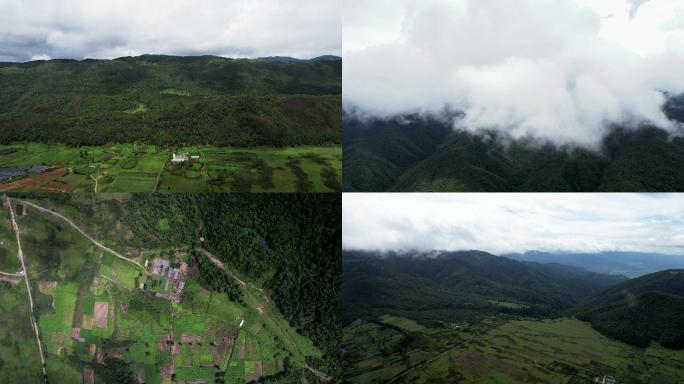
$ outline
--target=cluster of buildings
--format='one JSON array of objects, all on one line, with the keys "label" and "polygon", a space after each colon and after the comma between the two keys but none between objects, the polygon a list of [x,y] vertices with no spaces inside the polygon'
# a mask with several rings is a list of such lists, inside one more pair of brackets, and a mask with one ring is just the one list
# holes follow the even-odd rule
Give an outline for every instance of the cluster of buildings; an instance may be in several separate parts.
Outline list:
[{"label": "cluster of buildings", "polygon": [[147,278],[145,282],[140,283],[140,289],[153,293],[155,297],[171,300],[180,304],[182,291],[185,286],[187,276],[191,272],[192,266],[184,261],[180,262],[177,267],[172,266],[170,261],[162,258],[156,258],[145,261],[145,267],[149,269],[151,276]]}]

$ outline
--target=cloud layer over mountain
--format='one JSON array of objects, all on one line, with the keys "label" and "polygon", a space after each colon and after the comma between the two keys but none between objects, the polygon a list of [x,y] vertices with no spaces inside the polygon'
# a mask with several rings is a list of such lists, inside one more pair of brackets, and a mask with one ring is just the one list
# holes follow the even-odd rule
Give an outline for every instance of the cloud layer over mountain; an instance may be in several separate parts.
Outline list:
[{"label": "cloud layer over mountain", "polygon": [[606,132],[610,123],[626,123],[633,126],[647,121],[673,131],[678,128],[666,119],[661,108],[664,101],[663,91],[677,93],[684,92],[684,77],[680,74],[684,65],[684,2],[677,0],[517,0],[352,0],[345,2],[343,23],[344,81],[345,108],[380,117],[409,113],[440,113],[447,107],[465,112],[465,117],[455,122],[456,126],[474,131],[495,128],[517,137],[531,135],[561,144],[574,143],[594,148]]},{"label": "cloud layer over mountain", "polygon": [[532,250],[580,252],[625,251],[653,252],[684,255],[684,197],[676,194],[553,194],[533,193],[529,194],[485,193],[465,194],[377,193],[373,194],[351,193],[343,195],[343,248],[348,249],[391,250],[482,250],[498,254],[524,252]]},{"label": "cloud layer over mountain", "polygon": [[297,0],[289,1],[267,0],[149,0],[139,1],[131,0],[103,1],[81,0],[0,0],[0,61],[22,61],[55,58],[111,58],[144,54],[217,55],[232,57],[253,57],[279,55],[306,58],[327,54],[341,54],[341,0]]}]

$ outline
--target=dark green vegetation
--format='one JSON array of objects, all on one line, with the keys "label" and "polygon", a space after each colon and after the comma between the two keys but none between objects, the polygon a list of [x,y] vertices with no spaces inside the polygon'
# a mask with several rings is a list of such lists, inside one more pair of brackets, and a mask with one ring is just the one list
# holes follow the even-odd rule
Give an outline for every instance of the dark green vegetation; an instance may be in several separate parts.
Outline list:
[{"label": "dark green vegetation", "polygon": [[684,349],[684,270],[666,270],[624,282],[592,298],[581,305],[577,312],[578,318],[589,322],[599,331],[611,337],[629,344],[644,347],[648,346],[651,341],[655,341],[668,348]]},{"label": "dark green vegetation", "polygon": [[527,316],[545,316],[562,313],[576,305],[584,299],[626,279],[620,276],[597,274],[578,268],[552,264],[524,263],[478,251],[456,252],[445,252],[433,258],[413,254],[395,255],[379,258],[377,254],[358,251],[345,251],[343,261],[343,300],[345,304],[344,319],[348,321],[368,315],[390,314],[401,315],[406,311],[429,311],[432,318],[452,319],[456,317],[470,321],[477,321],[487,314],[500,313]]},{"label": "dark green vegetation", "polygon": [[350,116],[344,116],[344,191],[351,191],[618,191],[684,191],[684,140],[680,137],[671,138],[662,130],[650,127],[633,130],[616,128],[604,139],[600,153],[577,148],[560,148],[550,144],[540,144],[530,140],[518,140],[506,139],[493,132],[475,135],[464,131],[453,131],[447,122],[434,119],[412,116],[386,120],[361,121]]},{"label": "dark green vegetation", "polygon": [[[191,195],[167,195],[145,194],[136,196],[129,206],[130,214],[123,220],[143,241],[140,245],[146,247],[163,247],[173,244],[195,244],[201,236],[204,240],[203,246],[216,255],[240,275],[261,284],[271,292],[273,298],[287,320],[300,332],[314,341],[325,353],[326,364],[336,369],[339,338],[339,297],[341,233],[339,218],[341,214],[340,197],[335,195],[220,195],[207,194]],[[168,217],[172,231],[161,231],[155,225],[161,217]],[[321,301],[322,293],[326,299]]]},{"label": "dark green vegetation", "polygon": [[[340,146],[275,148],[271,147],[249,148],[235,148],[204,146],[165,148],[152,145],[122,144],[94,147],[69,147],[64,145],[31,143],[5,147],[15,149],[15,153],[0,155],[0,168],[6,168],[42,164],[52,166],[57,171],[28,176],[0,184],[0,191],[71,192],[331,192],[340,191],[341,151]],[[172,154],[188,156],[186,161],[173,162]]]},{"label": "dark green vegetation", "polygon": [[236,60],[210,56],[182,57],[145,55],[138,57],[125,57],[113,60],[58,60],[0,64],[0,143],[34,142],[61,143],[74,146],[140,142],[161,145],[183,145],[210,144],[216,146],[290,146],[335,144],[341,141],[341,58],[328,57],[303,61]]},{"label": "dark green vegetation", "polygon": [[[680,304],[682,289],[681,271],[666,271],[632,280],[619,276],[600,274],[569,266],[516,261],[476,251],[421,254],[345,251],[343,259],[343,323],[344,377],[350,383],[402,382],[409,383],[537,383],[541,382],[586,383],[612,375],[618,382],[641,383],[678,383],[684,380],[684,350],[673,350],[676,340],[681,341],[681,321],[684,311]],[[644,343],[634,342],[628,338],[641,331],[647,338]]]},{"label": "dark green vegetation", "polygon": [[[339,345],[339,288],[333,288],[340,278],[339,196],[313,195],[186,194],[152,195],[111,194],[27,195],[23,198],[65,215],[90,235],[134,262],[101,250],[63,220],[29,207],[27,214],[17,218],[27,262],[50,382],[81,382],[91,368],[97,383],[137,382],[140,377],[148,383],[202,381],[215,383],[290,382],[304,378],[312,384],[322,381],[306,364],[337,378],[340,366],[335,354]],[[0,343],[0,359],[20,347],[32,351],[25,364],[38,359],[35,341],[27,325],[28,334],[14,332],[12,338],[26,337],[20,346]],[[28,316],[27,298],[19,286],[9,286],[11,293],[24,296],[10,307],[12,316],[0,316],[3,322]],[[40,382],[40,363],[26,367],[27,383]],[[221,227],[240,224],[242,230],[252,228],[253,238]],[[274,256],[262,261],[254,245],[264,246]],[[226,249],[222,243],[244,242]],[[7,360],[8,366],[21,367],[21,363]],[[253,257],[258,270],[247,261]],[[158,265],[166,265],[160,275]],[[180,270],[183,278],[173,277]],[[0,287],[0,306],[3,298]]]}]

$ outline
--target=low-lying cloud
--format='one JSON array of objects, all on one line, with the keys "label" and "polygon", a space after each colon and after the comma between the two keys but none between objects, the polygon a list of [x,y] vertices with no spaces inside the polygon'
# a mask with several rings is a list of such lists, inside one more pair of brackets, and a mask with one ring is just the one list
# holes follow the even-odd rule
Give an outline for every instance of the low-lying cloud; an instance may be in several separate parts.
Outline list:
[{"label": "low-lying cloud", "polygon": [[387,117],[411,113],[439,114],[446,108],[461,110],[466,115],[454,122],[455,127],[470,130],[497,129],[515,138],[532,136],[563,144],[572,143],[595,148],[612,123],[634,126],[645,123],[657,125],[672,132],[680,129],[663,114],[664,92],[682,93],[684,88],[684,3],[678,0],[517,0],[373,0],[357,0],[345,3],[343,30],[345,63],[343,72],[345,108],[378,117]]},{"label": "low-lying cloud", "polygon": [[143,0],[94,1],[90,0],[0,0],[0,61],[19,62],[38,59],[61,58],[79,59],[90,58],[104,59],[145,54],[214,55],[233,57],[290,56],[306,58],[327,54],[341,54],[341,0],[299,0],[289,1],[267,0]]},{"label": "low-lying cloud", "polygon": [[649,252],[684,255],[684,197],[677,194],[561,194],[531,193],[527,194],[469,193],[452,194],[432,193],[378,193],[372,194],[352,193],[343,195],[343,248],[348,249],[387,250],[467,250],[474,249],[500,254],[524,252],[532,250],[578,252],[626,251]]}]

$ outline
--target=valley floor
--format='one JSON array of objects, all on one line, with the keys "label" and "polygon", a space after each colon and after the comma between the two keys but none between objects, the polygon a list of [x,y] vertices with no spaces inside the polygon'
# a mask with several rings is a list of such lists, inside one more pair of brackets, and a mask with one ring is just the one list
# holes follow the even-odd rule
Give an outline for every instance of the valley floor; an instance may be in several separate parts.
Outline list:
[{"label": "valley floor", "polygon": [[[0,146],[0,182],[3,172],[17,172],[17,176],[0,183],[0,191],[71,192],[335,192],[341,190],[342,146],[276,148],[219,148],[206,146],[170,149],[147,145],[125,144],[96,147],[69,147],[62,145],[32,143]],[[50,168],[43,172],[32,172],[23,168],[46,164]],[[174,153],[185,157],[177,162],[172,161]]]},{"label": "valley floor", "polygon": [[408,319],[386,315],[372,321],[357,320],[345,328],[343,346],[347,354],[345,358],[345,376],[350,383],[390,382],[403,383],[479,383],[483,382],[492,383],[587,383],[610,375],[619,383],[684,383],[684,351],[673,351],[654,344],[645,349],[633,347],[604,337],[588,324],[569,317],[542,320],[491,318],[476,325],[464,323],[444,324],[440,327],[428,328]]}]

